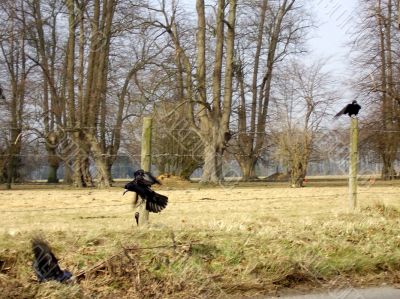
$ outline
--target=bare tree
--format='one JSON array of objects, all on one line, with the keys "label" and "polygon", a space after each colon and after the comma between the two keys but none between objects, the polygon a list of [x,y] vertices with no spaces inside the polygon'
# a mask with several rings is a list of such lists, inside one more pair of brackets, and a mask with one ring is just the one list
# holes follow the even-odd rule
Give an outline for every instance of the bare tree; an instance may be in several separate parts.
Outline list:
[{"label": "bare tree", "polygon": [[393,131],[400,128],[398,121],[399,113],[399,102],[395,103],[395,97],[398,97],[398,93],[395,87],[393,73],[394,73],[392,55],[393,50],[392,45],[392,41],[393,37],[391,31],[393,24],[392,17],[393,9],[391,0],[387,0],[387,13],[385,17],[383,14],[381,0],[378,0],[376,7],[376,17],[379,30],[380,40],[381,75],[381,80],[384,92],[382,94],[382,120],[384,133],[382,137],[383,145],[384,145],[380,152],[383,160],[382,179],[393,179],[396,175],[393,164],[396,157],[399,144],[399,137]]},{"label": "bare tree", "polygon": [[[121,134],[124,120],[131,116],[128,110],[131,91],[130,87],[138,73],[151,63],[163,51],[163,47],[158,47],[151,32],[136,22],[134,13],[128,14],[129,9],[137,8],[136,4],[131,7],[129,1],[97,0],[92,7],[88,7],[83,0],[77,8],[74,1],[69,1],[69,36],[67,58],[67,92],[68,122],[74,142],[81,148],[74,162],[74,184],[78,186],[93,185],[93,179],[89,171],[90,157],[94,160],[97,170],[97,181],[100,186],[110,186],[112,182],[111,173],[111,168],[117,156],[121,141]],[[133,39],[130,49],[123,45]],[[75,77],[78,83],[77,92],[74,86]],[[75,55],[75,43],[78,49],[76,60]],[[115,71],[117,67],[119,72],[123,69],[122,75]],[[79,66],[75,69],[75,60]],[[89,38],[88,46],[85,42]],[[122,55],[123,50],[128,52]]]},{"label": "bare tree", "polygon": [[[237,0],[218,0],[215,8],[214,23],[211,28],[213,34],[211,38],[207,33],[208,25],[204,0],[196,0],[197,21],[195,46],[196,44],[195,63],[192,63],[190,55],[181,42],[181,31],[176,19],[177,8],[173,4],[171,15],[166,11],[166,2],[162,1],[162,8],[157,10],[164,18],[164,22],[157,21],[153,23],[164,28],[169,35],[175,47],[177,59],[177,66],[181,76],[182,99],[186,104],[187,118],[192,128],[201,139],[204,145],[204,161],[202,182],[219,182],[222,178],[222,159],[229,133],[229,123],[231,114],[233,70],[234,62],[234,49]],[[211,85],[208,89],[208,71],[212,64]]]},{"label": "bare tree", "polygon": [[382,163],[382,179],[393,179],[396,175],[394,164],[397,154],[400,140],[396,131],[400,130],[399,113],[400,109],[399,82],[396,78],[398,77],[400,69],[397,62],[399,58],[399,31],[396,20],[398,20],[398,9],[394,6],[398,4],[391,0],[378,0],[371,2],[364,1],[360,2],[360,29],[354,34],[353,53],[353,60],[358,76],[356,86],[360,96],[371,106],[370,113],[380,116],[379,122],[374,115],[369,115],[369,122],[366,126],[375,128],[371,133],[371,140],[380,140],[375,148],[381,157]]},{"label": "bare tree", "polygon": [[[240,27],[242,30],[236,57],[235,76],[238,83],[238,92],[239,102],[237,106],[237,136],[235,146],[236,157],[242,171],[244,181],[255,177],[254,170],[255,165],[265,149],[265,134],[274,70],[279,63],[292,54],[302,51],[301,42],[305,37],[305,29],[310,26],[309,20],[295,4],[295,0],[275,2],[265,0],[258,4],[253,2],[247,3],[247,7],[242,11]],[[248,20],[258,18],[257,22],[249,24]]]},{"label": "bare tree", "polygon": [[154,129],[153,136],[153,152],[155,153],[153,161],[160,173],[166,173],[181,177],[187,180],[195,170],[203,166],[204,162],[202,156],[203,152],[203,148],[202,144],[199,140],[198,136],[194,131],[187,127],[187,122],[182,118],[183,112],[183,108],[178,106],[175,102],[168,101],[157,104],[153,116],[154,119],[153,124]]},{"label": "bare tree", "polygon": [[320,62],[316,62],[310,66],[303,65],[298,62],[293,62],[290,66],[284,69],[282,74],[279,78],[278,90],[273,102],[273,110],[272,121],[274,125],[272,129],[272,135],[273,143],[276,149],[276,158],[284,162],[288,168],[290,179],[290,185],[293,187],[301,187],[307,172],[307,166],[312,153],[315,142],[315,138],[321,129],[325,119],[328,115],[328,109],[332,104],[335,97],[329,89],[332,85],[332,80],[323,70],[324,63]]},{"label": "bare tree", "polygon": [[[27,3],[26,8],[32,18],[33,28],[25,28],[31,34],[28,38],[35,54],[28,57],[40,67],[39,72],[42,77],[42,117],[44,130],[41,132],[34,128],[45,141],[49,166],[48,183],[58,183],[57,171],[61,163],[61,159],[57,153],[57,148],[62,134],[58,128],[65,127],[65,81],[64,81],[66,69],[60,62],[65,62],[65,58],[64,51],[58,51],[64,47],[64,41],[58,35],[58,20],[62,11],[62,3],[56,0],[50,1],[43,9],[41,1],[36,0]],[[42,14],[45,10],[45,15]]]},{"label": "bare tree", "polygon": [[24,1],[8,1],[1,4],[2,13],[5,18],[3,20],[3,28],[2,35],[0,39],[0,47],[7,77],[7,84],[9,87],[9,92],[2,92],[2,98],[6,103],[9,114],[9,119],[8,123],[9,129],[8,147],[7,172],[7,188],[11,188],[11,183],[18,178],[18,170],[21,160],[20,159],[22,136],[21,138],[24,122],[24,114],[27,78],[31,68],[27,62],[26,43],[26,17],[24,5]]},{"label": "bare tree", "polygon": [[[24,0],[8,1],[0,3],[3,29],[0,37],[1,51],[1,71],[7,74],[7,80],[1,76],[1,106],[6,107],[7,127],[11,130],[6,138],[7,146],[1,149],[6,158],[1,160],[2,168],[7,167],[11,173],[10,180],[17,177],[18,160],[20,156],[23,128],[34,132],[45,145],[49,167],[48,182],[58,182],[57,170],[63,162],[67,173],[63,180],[70,178],[74,185],[80,187],[91,186],[97,181],[100,186],[111,186],[111,168],[118,154],[121,142],[124,122],[133,117],[139,117],[144,110],[136,107],[143,105],[147,107],[156,101],[142,96],[143,81],[149,80],[148,68],[160,69],[163,62],[156,60],[169,44],[157,41],[164,38],[156,31],[160,31],[144,23],[143,4],[127,0],[70,0],[30,1]],[[32,107],[31,115],[36,119],[23,127],[25,106]],[[98,174],[95,178],[90,170],[94,164]],[[32,82],[27,88],[27,73],[31,74]],[[26,105],[27,94],[31,96],[32,102]],[[153,89],[155,99],[157,91]]]}]

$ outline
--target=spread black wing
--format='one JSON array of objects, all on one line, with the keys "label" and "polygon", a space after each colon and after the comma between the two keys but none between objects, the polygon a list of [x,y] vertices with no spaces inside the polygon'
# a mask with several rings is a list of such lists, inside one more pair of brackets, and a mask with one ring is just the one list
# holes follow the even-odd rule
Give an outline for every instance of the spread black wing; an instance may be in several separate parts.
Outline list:
[{"label": "spread black wing", "polygon": [[32,240],[32,249],[34,256],[33,267],[39,281],[41,282],[51,280],[55,280],[61,282],[66,281],[72,277],[72,275],[70,272],[61,270],[58,264],[58,260],[54,255],[50,247],[47,242],[40,238],[38,236]]},{"label": "spread black wing", "polygon": [[157,184],[161,185],[161,182],[156,178],[149,172],[145,172],[144,170],[140,169],[134,172],[134,180],[139,184],[147,186],[151,186],[155,184]]},{"label": "spread black wing", "polygon": [[136,179],[131,182],[125,185],[126,192],[129,191],[135,192],[138,195],[144,200],[146,201],[146,209],[151,212],[157,213],[163,210],[167,205],[168,201],[168,197],[155,192],[147,185],[142,183],[141,180],[136,180]]},{"label": "spread black wing", "polygon": [[152,196],[151,197],[146,199],[146,209],[151,212],[156,213],[158,213],[163,210],[167,206],[168,202],[168,197],[154,192]]},{"label": "spread black wing", "polygon": [[161,182],[149,172],[145,172],[143,178],[145,180],[152,185],[156,184],[161,185]]},{"label": "spread black wing", "polygon": [[334,116],[335,119],[341,116],[342,115],[347,114],[348,112],[348,111],[350,104],[347,105],[339,112]]},{"label": "spread black wing", "polygon": [[150,196],[153,191],[149,188],[149,186],[142,184],[136,180],[134,180],[125,185],[125,186],[126,191],[136,192],[141,198],[145,199]]}]

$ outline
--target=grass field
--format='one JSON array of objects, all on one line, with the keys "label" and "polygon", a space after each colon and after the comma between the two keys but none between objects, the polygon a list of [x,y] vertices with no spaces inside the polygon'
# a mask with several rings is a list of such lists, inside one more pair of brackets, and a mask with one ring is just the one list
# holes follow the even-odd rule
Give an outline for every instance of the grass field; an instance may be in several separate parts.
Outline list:
[{"label": "grass field", "polygon": [[[336,286],[394,284],[400,283],[400,187],[396,185],[365,185],[359,188],[359,211],[350,213],[347,209],[348,203],[347,187],[343,185],[315,183],[301,189],[290,189],[283,185],[269,186],[259,183],[212,188],[201,188],[196,184],[166,185],[158,191],[169,196],[169,206],[160,214],[151,214],[149,227],[137,228],[133,218],[132,194],[122,196],[122,188],[76,190],[63,187],[42,188],[22,187],[10,191],[0,190],[0,281],[1,297],[46,298],[122,298],[220,298],[246,295],[273,294],[290,289],[328,288]],[[62,267],[81,275],[79,284],[37,283],[31,267],[30,237],[42,233],[53,247]]]}]

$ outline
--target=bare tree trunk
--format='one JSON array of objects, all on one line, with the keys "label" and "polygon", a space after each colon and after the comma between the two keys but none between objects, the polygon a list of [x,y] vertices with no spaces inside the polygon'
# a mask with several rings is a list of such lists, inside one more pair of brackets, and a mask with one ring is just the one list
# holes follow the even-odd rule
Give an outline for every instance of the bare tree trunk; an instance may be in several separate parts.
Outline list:
[{"label": "bare tree trunk", "polygon": [[253,158],[252,160],[251,157],[238,157],[236,158],[239,164],[240,168],[242,172],[242,180],[245,181],[251,181],[251,180],[256,178],[255,171],[255,167],[257,160],[256,160]]},{"label": "bare tree trunk", "polygon": [[[85,187],[93,187],[94,185],[93,179],[89,169],[90,165],[89,155],[86,153],[81,151],[76,154],[75,159],[73,165],[73,185],[80,188]],[[84,144],[82,147],[83,148]]]},{"label": "bare tree trunk", "polygon": [[73,184],[73,180],[72,178],[73,174],[73,170],[71,168],[70,162],[68,161],[64,163],[64,171],[63,184],[71,185]]},{"label": "bare tree trunk", "polygon": [[[92,22],[92,34],[88,70],[89,75],[87,80],[85,97],[86,107],[90,107],[84,124],[89,127],[84,130],[85,139],[83,140],[89,144],[97,170],[97,178],[100,187],[110,187],[112,182],[107,161],[107,149],[105,145],[105,121],[106,105],[107,75],[109,60],[109,53],[111,34],[111,28],[116,4],[114,0],[103,0],[102,10],[100,7],[100,1],[96,0],[94,7],[94,22]],[[100,140],[96,139],[98,132]]]},{"label": "bare tree trunk", "polygon": [[[226,45],[226,58],[225,69],[224,92],[223,99],[217,98],[213,98],[213,109],[207,118],[203,116],[200,119],[200,127],[202,138],[205,144],[204,149],[204,159],[203,174],[200,182],[208,182],[215,183],[223,179],[222,167],[223,163],[223,155],[226,144],[226,138],[229,134],[229,122],[231,113],[232,97],[233,65],[234,67],[234,45],[235,33],[236,11],[236,0],[229,0],[229,11],[227,24]],[[214,73],[213,87],[214,96],[218,95],[222,79],[219,76],[219,71],[218,67]],[[217,41],[215,64],[217,67],[222,61],[222,56],[218,53],[219,45],[223,46],[224,40],[222,35],[217,33]],[[223,30],[225,22],[222,14],[217,12],[217,30]],[[198,15],[200,24],[204,18],[204,11],[200,11]],[[224,0],[218,3],[223,7],[225,6]],[[202,44],[205,40],[198,40],[198,44]],[[202,27],[199,24],[199,31]],[[204,0],[202,5],[204,8]]]},{"label": "bare tree trunk", "polygon": [[[175,46],[178,69],[185,72],[185,83],[179,85],[185,90],[184,94],[187,110],[187,117],[193,129],[200,137],[204,145],[204,163],[201,181],[205,183],[216,183],[222,179],[222,157],[226,144],[226,136],[229,136],[229,122],[231,114],[234,46],[236,17],[236,0],[229,0],[229,5],[223,0],[219,0],[216,16],[216,32],[213,79],[212,84],[212,103],[207,102],[206,69],[206,28],[205,5],[204,0],[196,0],[196,9],[198,18],[196,40],[196,76],[193,80],[193,65],[180,44],[177,26],[174,22],[175,14],[170,18],[165,10],[165,1],[162,1],[162,11],[166,22],[163,26],[170,36]],[[223,89],[221,71],[225,60],[225,75]],[[223,11],[229,6],[228,20],[225,20]],[[226,45],[226,57],[223,56],[224,44]],[[224,38],[225,27],[226,25],[226,38]],[[192,91],[196,89],[196,94]]]},{"label": "bare tree trunk", "polygon": [[218,152],[214,144],[205,144],[204,149],[204,159],[203,172],[201,180],[204,184],[209,182],[214,183],[218,182],[222,180],[222,153]]},{"label": "bare tree trunk", "polygon": [[290,170],[290,181],[291,187],[296,188],[304,187],[303,186],[303,182],[305,177],[306,171],[303,167],[303,164],[301,163],[297,163],[295,166],[294,164]]},{"label": "bare tree trunk", "polygon": [[391,180],[396,178],[396,172],[394,166],[395,156],[393,160],[393,157],[389,155],[385,155],[382,157],[383,163],[383,164],[381,176],[383,180]]},{"label": "bare tree trunk", "polygon": [[0,40],[0,46],[6,67],[8,77],[10,78],[11,94],[9,98],[9,107],[10,111],[8,148],[7,175],[7,188],[10,189],[13,182],[20,178],[18,170],[20,168],[21,160],[20,154],[22,141],[21,142],[22,125],[25,101],[26,81],[28,73],[29,72],[26,66],[27,55],[26,54],[26,21],[24,3],[20,2],[20,7],[12,6],[9,11],[11,26],[5,29],[7,38]]},{"label": "bare tree trunk", "polygon": [[96,174],[96,178],[98,182],[98,186],[101,187],[110,187],[112,184],[110,171],[111,169],[104,158],[103,157],[103,152],[99,144],[94,136],[90,134],[85,134],[86,136],[86,140],[87,144],[89,144],[91,148],[90,149],[93,154],[93,157],[96,163],[97,172]]},{"label": "bare tree trunk", "polygon": [[32,12],[35,22],[36,36],[34,40],[35,49],[40,60],[35,62],[40,65],[42,71],[43,83],[43,101],[42,106],[44,117],[43,116],[44,128],[44,136],[46,143],[47,156],[49,173],[48,174],[48,183],[57,183],[58,181],[57,173],[60,163],[60,159],[55,156],[57,144],[52,138],[56,136],[55,128],[57,123],[60,127],[62,110],[61,106],[61,95],[65,90],[65,88],[61,88],[61,94],[58,90],[55,75],[55,66],[57,42],[56,33],[57,15],[55,6],[52,7],[52,13],[51,24],[49,21],[51,33],[51,42],[46,41],[44,27],[45,21],[43,21],[41,3],[39,0],[35,0],[32,4]]},{"label": "bare tree trunk", "polygon": [[396,158],[398,147],[398,136],[392,132],[396,129],[395,122],[395,117],[396,110],[395,108],[394,89],[392,55],[391,29],[392,15],[392,2],[389,0],[387,4],[387,15],[385,18],[381,5],[381,0],[378,0],[376,8],[376,18],[379,30],[380,46],[381,70],[382,98],[382,120],[384,132],[383,131],[382,146],[378,148],[380,149],[383,163],[382,174],[382,179],[387,180],[395,179],[394,163]]},{"label": "bare tree trunk", "polygon": [[[273,21],[269,35],[269,46],[267,56],[267,65],[260,85],[258,81],[259,75],[259,65],[261,57],[261,51],[264,39],[266,14],[268,7],[269,0],[263,0],[260,9],[260,15],[258,23],[258,27],[257,38],[251,89],[252,98],[251,105],[251,109],[246,110],[246,105],[244,93],[242,90],[242,100],[241,109],[238,121],[239,133],[237,142],[238,152],[235,156],[241,168],[243,175],[243,180],[248,180],[252,178],[247,175],[254,175],[254,169],[250,171],[247,169],[250,165],[254,168],[259,157],[262,153],[265,141],[265,135],[266,119],[268,111],[272,80],[275,63],[277,48],[282,29],[282,23],[286,15],[293,8],[294,0],[287,1],[287,0],[281,2],[278,11],[277,15]],[[239,84],[242,84],[243,79],[238,76]],[[250,123],[248,125],[248,119],[250,119]]]},{"label": "bare tree trunk", "polygon": [[[20,165],[20,156],[19,156],[21,149],[21,141],[19,140],[21,131],[21,129],[14,127],[13,126],[10,130],[10,139],[11,143],[9,146],[9,158],[7,172],[7,183],[6,187],[7,189],[11,189],[12,183],[14,183],[18,180],[19,176],[18,170]],[[11,122],[16,125],[18,124],[13,121]]]},{"label": "bare tree trunk", "polygon": [[55,148],[50,148],[52,149],[47,149],[48,156],[48,160],[49,166],[48,164],[49,169],[48,172],[48,176],[47,183],[59,183],[59,180],[57,174],[58,169],[60,165],[60,159],[58,156]]}]

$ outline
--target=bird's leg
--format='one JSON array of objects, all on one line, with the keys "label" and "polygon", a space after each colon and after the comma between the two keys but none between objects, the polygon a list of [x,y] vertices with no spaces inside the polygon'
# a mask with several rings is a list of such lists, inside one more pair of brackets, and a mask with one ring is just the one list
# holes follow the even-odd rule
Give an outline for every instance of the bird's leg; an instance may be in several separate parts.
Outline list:
[{"label": "bird's leg", "polygon": [[140,213],[139,212],[135,212],[135,213],[134,217],[137,224],[138,227],[139,225],[139,221]]}]

